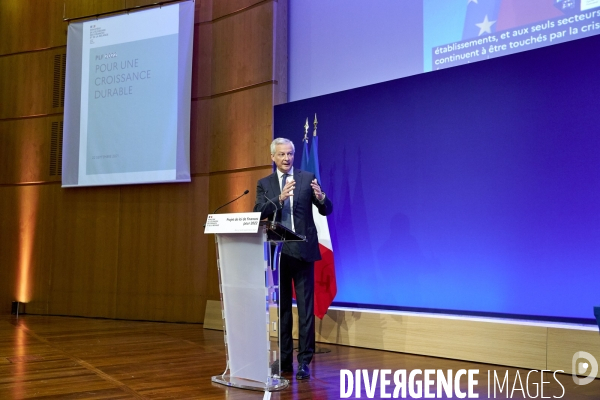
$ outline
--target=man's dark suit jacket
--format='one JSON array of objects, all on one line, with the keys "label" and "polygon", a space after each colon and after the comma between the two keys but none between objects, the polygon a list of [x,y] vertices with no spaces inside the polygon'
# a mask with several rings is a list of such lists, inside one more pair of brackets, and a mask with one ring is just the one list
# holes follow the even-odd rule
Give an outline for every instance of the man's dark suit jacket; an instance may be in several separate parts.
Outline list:
[{"label": "man's dark suit jacket", "polygon": [[[312,204],[316,205],[320,215],[329,215],[333,210],[333,206],[327,195],[323,203],[319,202],[314,193],[310,184],[315,177],[313,173],[294,168],[293,177],[296,183],[293,193],[293,215],[295,232],[306,237],[307,242],[299,242],[285,243],[283,253],[307,262],[313,262],[321,259],[318,242],[317,230],[313,218],[313,211]],[[281,221],[281,206],[278,199],[281,192],[277,171],[274,173],[258,181],[257,188],[256,202],[254,208],[254,212],[261,212],[261,219],[267,218],[271,219],[277,205],[277,221]],[[266,199],[267,196],[275,205]]]}]

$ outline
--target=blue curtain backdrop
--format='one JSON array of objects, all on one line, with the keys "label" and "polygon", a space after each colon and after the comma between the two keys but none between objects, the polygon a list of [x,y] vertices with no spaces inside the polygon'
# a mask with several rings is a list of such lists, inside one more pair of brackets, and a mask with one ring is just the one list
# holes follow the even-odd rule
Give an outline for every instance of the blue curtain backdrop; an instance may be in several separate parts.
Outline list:
[{"label": "blue curtain backdrop", "polygon": [[598,66],[600,62],[600,37],[592,37],[541,49],[281,105],[275,108],[275,135],[289,137],[300,147],[305,119],[317,113],[319,121],[321,176],[324,189],[336,204],[331,228],[336,257],[338,292],[335,302],[363,304],[380,307],[409,307],[561,318],[592,319],[594,305],[600,305],[600,136],[600,118]]}]

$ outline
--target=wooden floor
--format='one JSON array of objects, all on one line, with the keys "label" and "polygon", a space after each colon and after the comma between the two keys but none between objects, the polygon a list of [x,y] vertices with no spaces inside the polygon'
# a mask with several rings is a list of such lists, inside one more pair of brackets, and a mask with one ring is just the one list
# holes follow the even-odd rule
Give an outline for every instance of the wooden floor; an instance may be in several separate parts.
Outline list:
[{"label": "wooden floor", "polygon": [[[27,315],[18,318],[8,315],[0,315],[0,399],[263,399],[263,393],[224,387],[211,382],[211,376],[222,373],[225,365],[223,335],[221,331],[204,330],[202,325],[108,320],[102,319],[39,316]],[[487,378],[489,369],[504,377],[507,370],[511,389],[517,375],[517,369],[489,365],[332,345],[326,345],[330,353],[316,355],[311,366],[312,379],[299,382],[290,374],[291,384],[286,390],[272,393],[272,399],[340,399],[340,369],[366,369],[371,372],[376,369],[407,370],[422,369],[479,369],[477,392],[481,399],[494,398],[488,395]],[[577,386],[570,375],[558,374],[558,379],[564,387],[564,400],[600,399],[600,383],[598,379],[586,386]],[[563,390],[550,374],[545,374],[544,397],[561,397]],[[524,398],[522,391],[516,390],[512,398]],[[525,387],[527,371],[521,370],[520,375]],[[534,381],[530,379],[530,395],[535,395]],[[495,398],[508,399],[505,388],[504,394],[498,393]],[[380,398],[378,389],[374,398]],[[362,398],[366,398],[363,385]],[[387,392],[392,393],[393,385]]]}]

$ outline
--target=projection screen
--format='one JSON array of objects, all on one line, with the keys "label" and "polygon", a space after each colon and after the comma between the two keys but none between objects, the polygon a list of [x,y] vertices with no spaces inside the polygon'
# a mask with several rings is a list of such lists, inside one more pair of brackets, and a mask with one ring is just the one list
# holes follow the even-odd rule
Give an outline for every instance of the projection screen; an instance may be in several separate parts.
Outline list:
[{"label": "projection screen", "polygon": [[100,19],[71,23],[68,28],[63,149],[62,187],[66,187],[190,181],[189,144],[194,3],[189,1]]},{"label": "projection screen", "polygon": [[418,74],[489,59],[592,36],[600,33],[600,0],[378,0],[375,6],[369,1],[323,0],[306,0],[290,3],[289,28],[289,102]]}]

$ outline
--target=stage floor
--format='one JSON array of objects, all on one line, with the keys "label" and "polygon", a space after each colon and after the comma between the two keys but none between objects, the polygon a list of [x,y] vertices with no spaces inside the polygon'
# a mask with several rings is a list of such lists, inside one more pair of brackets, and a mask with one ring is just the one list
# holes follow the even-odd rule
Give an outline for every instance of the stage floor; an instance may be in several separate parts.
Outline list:
[{"label": "stage floor", "polygon": [[[225,387],[211,382],[211,376],[223,373],[225,365],[223,332],[205,329],[201,324],[182,324],[50,316],[22,315],[18,319],[10,315],[0,315],[0,399],[263,399],[263,393]],[[413,369],[453,370],[455,374],[459,369],[478,370],[476,391],[481,399],[493,398],[506,399],[514,387],[513,398],[532,398],[540,386],[540,373],[531,373],[529,381],[529,397],[526,380],[529,370],[406,354],[318,343],[318,347],[330,349],[330,353],[316,354],[311,365],[311,380],[298,382],[293,375],[288,375],[290,386],[282,391],[272,393],[272,399],[340,399],[340,370],[366,369],[371,378],[374,370],[407,370],[407,377]],[[575,385],[571,375],[544,373],[544,397],[560,397],[571,400],[600,399],[600,379],[584,386]],[[501,381],[508,375],[508,383],[502,395],[498,386],[493,397],[493,384],[488,388],[488,370],[493,383],[494,370]],[[392,395],[394,388],[393,377],[388,375],[391,382],[386,392]],[[466,392],[466,377],[462,378],[461,391]],[[360,398],[367,398],[363,381]],[[380,398],[379,384],[373,398]],[[520,389],[519,376],[524,392]],[[435,383],[431,391],[436,393]],[[355,398],[354,391],[349,398]]]}]

